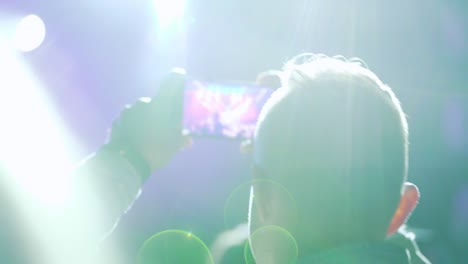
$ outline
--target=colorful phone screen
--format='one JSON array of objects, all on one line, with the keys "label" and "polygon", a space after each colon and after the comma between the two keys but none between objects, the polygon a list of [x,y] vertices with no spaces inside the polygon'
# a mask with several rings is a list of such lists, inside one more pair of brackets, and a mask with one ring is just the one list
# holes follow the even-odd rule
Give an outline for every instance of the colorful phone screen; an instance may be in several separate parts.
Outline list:
[{"label": "colorful phone screen", "polygon": [[192,80],[187,82],[185,91],[184,102],[184,128],[188,130],[191,135],[196,136],[219,137],[237,139],[249,138],[253,137],[258,116],[263,106],[270,96],[273,91],[271,88],[261,87],[251,84],[228,84],[212,83]]}]

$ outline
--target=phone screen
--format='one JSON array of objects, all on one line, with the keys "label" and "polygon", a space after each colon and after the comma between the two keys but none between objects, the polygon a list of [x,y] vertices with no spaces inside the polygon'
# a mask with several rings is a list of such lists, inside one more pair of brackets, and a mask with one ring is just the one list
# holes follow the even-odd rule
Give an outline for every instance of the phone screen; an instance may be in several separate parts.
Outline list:
[{"label": "phone screen", "polygon": [[205,82],[201,81],[192,80],[187,82],[184,99],[184,128],[188,130],[191,135],[196,136],[219,137],[237,139],[251,138],[253,136],[258,116],[263,106],[270,96],[273,91],[271,88],[257,86],[253,84],[226,84]]}]

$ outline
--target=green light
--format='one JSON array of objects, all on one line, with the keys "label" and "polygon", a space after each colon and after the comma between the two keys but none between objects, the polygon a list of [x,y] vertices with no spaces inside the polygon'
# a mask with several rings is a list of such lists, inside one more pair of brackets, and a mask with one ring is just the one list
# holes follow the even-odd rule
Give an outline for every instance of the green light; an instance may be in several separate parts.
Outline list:
[{"label": "green light", "polygon": [[193,234],[182,230],[168,230],[161,232],[154,235],[144,242],[143,246],[140,248],[137,259],[137,264],[167,264],[171,263],[184,264],[210,264],[214,263],[212,257],[208,248],[203,241]]},{"label": "green light", "polygon": [[[251,235],[249,240],[244,247],[244,251],[246,263],[267,264],[292,264],[297,262],[298,255],[299,253],[297,243],[293,236],[284,228],[272,225],[270,226],[265,226],[258,229]],[[251,261],[255,260],[255,262]]]}]

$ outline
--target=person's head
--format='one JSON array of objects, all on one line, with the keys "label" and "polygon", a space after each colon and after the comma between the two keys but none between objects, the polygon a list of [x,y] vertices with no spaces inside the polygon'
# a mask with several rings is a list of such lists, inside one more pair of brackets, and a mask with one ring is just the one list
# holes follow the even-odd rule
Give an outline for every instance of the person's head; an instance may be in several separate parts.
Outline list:
[{"label": "person's head", "polygon": [[[283,86],[277,90],[262,109],[254,138],[254,179],[249,218],[252,232],[264,225],[278,225],[289,231],[297,241],[300,250],[320,249],[352,242],[383,240],[398,229],[406,220],[418,201],[419,193],[414,185],[406,183],[408,163],[408,133],[407,120],[398,100],[390,88],[381,82],[377,76],[358,62],[322,56],[302,55],[286,64],[283,75]],[[307,57],[307,61],[300,63],[296,62]],[[275,183],[264,184],[270,181]]]}]

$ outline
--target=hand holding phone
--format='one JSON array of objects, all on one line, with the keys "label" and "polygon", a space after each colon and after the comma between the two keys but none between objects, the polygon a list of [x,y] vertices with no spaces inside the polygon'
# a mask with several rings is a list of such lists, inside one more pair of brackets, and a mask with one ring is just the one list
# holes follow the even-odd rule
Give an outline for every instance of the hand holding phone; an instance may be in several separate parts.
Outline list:
[{"label": "hand holding phone", "polygon": [[107,146],[112,150],[123,153],[132,153],[132,157],[128,158],[133,163],[134,167],[138,167],[142,178],[145,179],[154,171],[166,165],[173,156],[186,145],[186,137],[182,134],[183,104],[183,96],[185,87],[186,77],[183,72],[173,71],[162,80],[160,85],[159,92],[154,98],[142,98],[133,104],[128,106],[123,110],[118,118],[114,121]]}]

